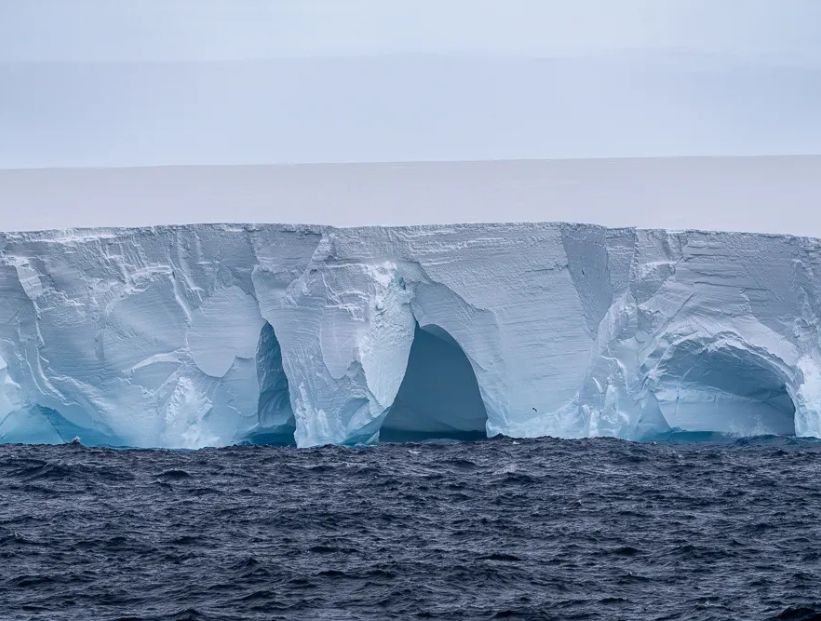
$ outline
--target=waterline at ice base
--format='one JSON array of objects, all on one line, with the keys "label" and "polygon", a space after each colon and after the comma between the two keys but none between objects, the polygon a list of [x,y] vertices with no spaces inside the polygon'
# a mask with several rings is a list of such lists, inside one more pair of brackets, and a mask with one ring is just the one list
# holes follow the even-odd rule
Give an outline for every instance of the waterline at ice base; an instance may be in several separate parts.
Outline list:
[{"label": "waterline at ice base", "polygon": [[79,438],[84,444],[143,447],[194,448],[252,442],[300,446],[373,444],[381,441],[460,440],[497,436],[574,438],[608,436],[641,441],[674,433],[821,437],[821,240],[758,234],[622,229],[570,224],[475,224],[379,228],[342,228],[282,225],[197,225],[126,229],[85,229],[0,234],[0,442],[57,443]]}]

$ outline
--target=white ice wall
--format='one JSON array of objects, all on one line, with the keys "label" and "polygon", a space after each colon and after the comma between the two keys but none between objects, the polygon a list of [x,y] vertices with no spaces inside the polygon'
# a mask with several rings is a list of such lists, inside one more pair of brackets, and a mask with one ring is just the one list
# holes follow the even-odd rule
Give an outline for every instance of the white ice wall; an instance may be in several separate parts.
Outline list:
[{"label": "white ice wall", "polygon": [[[488,415],[488,434],[645,437],[675,427],[748,433],[777,432],[787,424],[772,417],[793,415],[796,434],[821,436],[821,359],[819,348],[821,242],[812,239],[746,234],[650,231],[561,224],[498,224],[352,229],[270,225],[214,225],[0,234],[0,440],[58,439],[72,433],[93,442],[149,446],[192,447],[235,443],[259,428],[257,350],[263,323],[270,323],[280,344],[299,446],[373,441],[403,379],[416,323],[436,326],[457,341],[472,365]],[[777,404],[757,411],[750,398]]]}]

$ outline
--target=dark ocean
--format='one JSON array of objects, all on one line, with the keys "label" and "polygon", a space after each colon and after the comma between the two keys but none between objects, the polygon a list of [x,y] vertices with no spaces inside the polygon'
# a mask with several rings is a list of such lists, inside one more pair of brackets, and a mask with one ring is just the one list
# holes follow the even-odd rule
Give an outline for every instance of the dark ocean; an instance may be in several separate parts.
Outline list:
[{"label": "dark ocean", "polygon": [[821,442],[771,438],[745,441],[640,444],[614,440],[495,440],[456,444],[391,444],[359,449],[331,447],[305,450],[256,446],[194,451],[92,449],[79,446],[0,446],[0,618],[49,620],[420,619],[786,619],[821,619]]}]

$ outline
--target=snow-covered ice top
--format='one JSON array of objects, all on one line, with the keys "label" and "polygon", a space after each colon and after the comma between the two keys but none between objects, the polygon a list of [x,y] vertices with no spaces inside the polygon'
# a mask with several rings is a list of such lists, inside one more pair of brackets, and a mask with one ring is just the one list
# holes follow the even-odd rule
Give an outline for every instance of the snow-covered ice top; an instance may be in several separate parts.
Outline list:
[{"label": "snow-covered ice top", "polygon": [[774,433],[821,437],[821,240],[756,234],[618,229],[568,224],[474,224],[385,228],[344,228],[280,225],[198,225],[127,229],[92,229],[0,234],[0,440],[56,443],[78,436],[86,443],[193,448],[252,440],[295,441],[299,445],[371,443],[383,434],[454,434],[652,437],[674,429],[750,434]]}]

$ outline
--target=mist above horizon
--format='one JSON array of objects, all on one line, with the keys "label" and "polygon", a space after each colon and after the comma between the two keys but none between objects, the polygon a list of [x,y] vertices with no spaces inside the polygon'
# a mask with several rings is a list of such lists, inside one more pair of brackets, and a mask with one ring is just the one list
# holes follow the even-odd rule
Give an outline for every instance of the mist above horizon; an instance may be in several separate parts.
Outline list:
[{"label": "mist above horizon", "polygon": [[561,221],[590,223],[613,227],[729,230],[821,237],[821,219],[816,215],[821,204],[821,155],[736,158],[677,158],[333,164],[18,170],[0,171],[0,208],[3,231],[220,222],[296,223],[338,226],[442,224],[466,222]]}]

